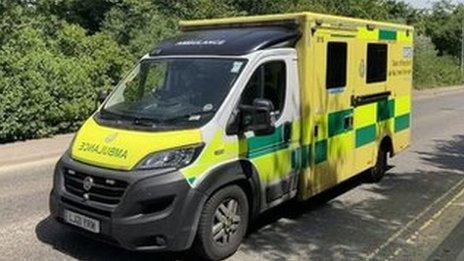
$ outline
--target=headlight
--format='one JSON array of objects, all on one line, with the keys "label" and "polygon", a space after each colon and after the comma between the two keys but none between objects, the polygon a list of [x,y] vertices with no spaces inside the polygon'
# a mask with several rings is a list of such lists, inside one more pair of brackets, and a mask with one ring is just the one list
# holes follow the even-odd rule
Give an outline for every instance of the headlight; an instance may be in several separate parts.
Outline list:
[{"label": "headlight", "polygon": [[195,160],[202,150],[203,146],[188,147],[176,149],[154,153],[148,156],[143,160],[138,165],[137,169],[142,170],[156,169],[165,168],[176,168],[178,169],[186,166],[190,164]]}]

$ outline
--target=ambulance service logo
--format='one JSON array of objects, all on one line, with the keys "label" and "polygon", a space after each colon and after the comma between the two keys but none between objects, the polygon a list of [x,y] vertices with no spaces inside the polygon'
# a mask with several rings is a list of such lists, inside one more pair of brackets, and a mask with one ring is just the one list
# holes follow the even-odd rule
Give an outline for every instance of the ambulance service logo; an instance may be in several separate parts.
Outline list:
[{"label": "ambulance service logo", "polygon": [[107,144],[112,142],[119,136],[117,135],[119,134],[116,133],[112,134],[106,137],[104,141],[106,142],[104,143],[108,143]]}]

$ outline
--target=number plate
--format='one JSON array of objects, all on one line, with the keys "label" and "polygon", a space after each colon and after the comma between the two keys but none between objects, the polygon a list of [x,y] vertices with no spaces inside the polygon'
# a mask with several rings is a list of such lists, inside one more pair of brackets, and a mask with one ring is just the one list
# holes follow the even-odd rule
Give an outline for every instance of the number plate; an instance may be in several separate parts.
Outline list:
[{"label": "number plate", "polygon": [[65,222],[95,233],[99,233],[100,231],[100,223],[99,221],[85,216],[68,210],[64,210],[64,216]]}]

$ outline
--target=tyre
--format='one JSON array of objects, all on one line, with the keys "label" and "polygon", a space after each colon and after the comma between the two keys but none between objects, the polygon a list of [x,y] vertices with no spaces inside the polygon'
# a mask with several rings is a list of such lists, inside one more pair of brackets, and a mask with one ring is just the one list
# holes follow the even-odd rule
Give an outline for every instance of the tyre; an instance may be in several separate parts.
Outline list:
[{"label": "tyre", "polygon": [[381,146],[379,149],[375,166],[368,171],[367,176],[368,182],[375,183],[376,183],[380,182],[385,175],[386,171],[387,171],[388,161],[388,152],[385,147],[386,146]]},{"label": "tyre", "polygon": [[249,215],[249,208],[247,196],[239,186],[234,185],[221,189],[210,197],[203,208],[194,245],[195,252],[202,258],[206,260],[222,260],[230,256],[236,252],[240,245],[247,231]]}]

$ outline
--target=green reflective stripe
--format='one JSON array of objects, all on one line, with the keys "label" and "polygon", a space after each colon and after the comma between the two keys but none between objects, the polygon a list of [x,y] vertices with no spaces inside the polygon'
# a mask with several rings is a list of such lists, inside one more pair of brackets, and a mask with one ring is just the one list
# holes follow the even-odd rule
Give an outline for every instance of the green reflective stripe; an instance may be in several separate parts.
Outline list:
[{"label": "green reflective stripe", "polygon": [[266,148],[281,144],[282,142],[283,127],[281,126],[277,128],[273,134],[264,136],[259,136],[252,137],[248,139],[248,150],[252,152],[257,150],[261,150],[264,148]]},{"label": "green reflective stripe", "polygon": [[196,177],[190,177],[192,178],[188,178],[187,181],[190,185],[193,185],[196,179]]},{"label": "green reflective stripe", "polygon": [[[395,120],[394,124],[395,132],[401,131],[410,127],[410,113],[394,118],[395,109],[395,100],[384,100],[377,103],[377,118],[375,123],[365,127],[355,129],[355,144],[356,148],[360,148],[366,145],[376,141],[377,135],[377,124],[393,118]],[[279,126],[274,134],[262,137],[252,137],[248,139],[249,158],[256,158],[288,148],[289,144],[283,141],[284,126]],[[304,145],[299,149],[292,152],[292,168],[307,168],[311,165],[313,158],[316,165],[328,160],[328,138],[315,143],[314,148],[310,145]],[[348,109],[340,111],[333,112],[328,115],[328,136],[330,138],[353,131],[353,127],[345,128],[345,119],[353,115],[355,109]]]},{"label": "green reflective stripe", "polygon": [[291,156],[292,164],[292,170],[294,170],[295,171],[300,169],[302,165],[302,159],[301,161],[302,152],[302,148],[299,148],[292,151],[292,158]]},{"label": "green reflective stripe", "polygon": [[315,163],[318,164],[323,162],[327,160],[327,140],[324,140],[316,142],[315,147]]},{"label": "green reflective stripe", "polygon": [[265,136],[258,136],[252,137],[248,139],[248,158],[256,158],[267,154],[272,153],[283,148],[288,144],[283,144],[282,137],[283,131],[283,127],[281,126],[275,129],[277,130],[273,134]]},{"label": "green reflective stripe", "polygon": [[410,126],[410,113],[403,115],[395,118],[395,132],[399,132],[409,128]]},{"label": "green reflective stripe", "polygon": [[311,145],[304,145],[302,148],[301,156],[302,158],[302,168],[307,168],[309,167],[311,163],[312,147]]},{"label": "green reflective stripe", "polygon": [[377,122],[381,122],[389,119],[394,117],[395,101],[393,100],[386,100],[378,102],[377,107]]},{"label": "green reflective stripe", "polygon": [[396,31],[386,30],[380,30],[379,33],[379,39],[382,40],[397,40],[397,33]]},{"label": "green reflective stripe", "polygon": [[344,133],[353,130],[352,126],[349,128],[345,128],[345,119],[348,117],[352,116],[354,111],[353,109],[349,109],[347,110],[346,110],[335,112],[329,114],[329,120],[328,118],[329,124],[328,129],[329,133],[329,137],[333,137]]},{"label": "green reflective stripe", "polygon": [[248,158],[252,159],[263,156],[267,154],[272,153],[288,148],[289,144],[288,142],[284,142],[283,139],[284,126],[279,126],[273,134],[265,136],[256,137],[252,137],[247,140],[248,144]]},{"label": "green reflective stripe", "polygon": [[267,155],[268,154],[277,152],[281,150],[287,149],[289,146],[289,144],[287,143],[281,143],[265,149],[253,152],[250,152],[248,156],[249,159],[252,159]]},{"label": "green reflective stripe", "polygon": [[358,148],[368,144],[375,141],[376,139],[376,124],[372,124],[372,125],[362,128],[356,130],[356,148]]}]

